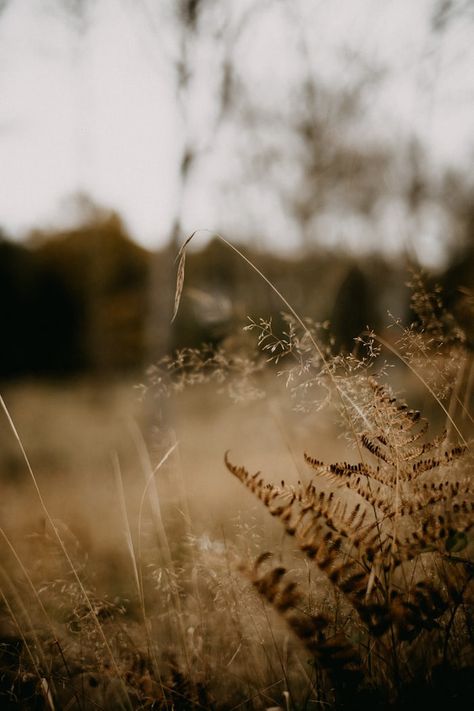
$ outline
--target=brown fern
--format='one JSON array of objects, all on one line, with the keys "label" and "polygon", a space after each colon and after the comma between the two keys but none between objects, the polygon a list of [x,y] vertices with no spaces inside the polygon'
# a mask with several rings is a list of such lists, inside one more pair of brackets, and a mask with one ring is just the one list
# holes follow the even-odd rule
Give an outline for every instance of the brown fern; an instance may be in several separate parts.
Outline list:
[{"label": "brown fern", "polygon": [[[294,487],[266,483],[260,472],[251,476],[245,468],[232,464],[226,454],[225,465],[267,508],[281,523],[303,553],[325,576],[330,588],[337,591],[350,609],[354,611],[368,638],[381,645],[379,654],[387,659],[388,649],[397,650],[400,645],[413,645],[420,635],[443,631],[443,617],[462,603],[471,587],[473,567],[453,559],[452,552],[464,551],[468,533],[474,526],[474,503],[469,479],[455,476],[455,465],[467,455],[465,446],[447,446],[445,433],[426,442],[427,423],[418,412],[397,399],[387,388],[371,378],[367,383],[373,397],[367,407],[367,421],[372,428],[360,434],[361,445],[377,462],[339,462],[327,464],[305,452],[304,459],[314,473],[308,484]],[[260,568],[262,560],[258,560],[250,575],[255,588],[282,614],[295,633],[314,654],[317,662],[325,669],[332,668],[336,654],[341,654],[342,668],[353,668],[355,658],[339,637],[332,651],[323,652],[321,630],[312,627],[313,622],[303,622],[295,610],[302,602],[294,586],[286,583],[286,568],[277,567],[262,575]],[[451,625],[445,625],[448,636]]]}]

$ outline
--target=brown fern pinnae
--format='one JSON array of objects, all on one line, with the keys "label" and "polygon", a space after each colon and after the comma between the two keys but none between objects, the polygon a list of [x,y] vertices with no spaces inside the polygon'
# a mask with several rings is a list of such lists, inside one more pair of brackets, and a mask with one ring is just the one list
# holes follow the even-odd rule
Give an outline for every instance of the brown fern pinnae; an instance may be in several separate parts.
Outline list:
[{"label": "brown fern pinnae", "polygon": [[471,531],[474,526],[474,502],[463,501],[452,506],[452,513],[448,513],[435,515],[431,513],[424,518],[416,529],[404,538],[400,538],[399,544],[401,559],[413,559],[417,554],[428,551],[437,551],[442,554],[449,553],[452,546],[450,541],[456,540],[456,536],[461,541],[465,535]]},{"label": "brown fern pinnae", "polygon": [[[304,460],[311,469],[311,480],[292,488],[282,482],[281,487],[266,483],[260,473],[254,475],[224,459],[228,468],[267,508],[280,522],[309,562],[323,574],[327,587],[339,601],[348,628],[367,641],[367,661],[374,650],[391,670],[393,685],[400,674],[399,659],[410,659],[410,654],[434,637],[433,656],[443,650],[443,660],[449,652],[456,610],[466,605],[473,593],[474,567],[464,555],[469,543],[468,534],[474,527],[474,504],[470,479],[459,473],[467,451],[465,446],[448,444],[445,432],[427,440],[428,424],[419,411],[411,409],[375,380],[369,380],[367,415],[360,441],[369,461],[327,463],[305,452]],[[286,569],[279,565],[266,573],[262,571],[259,564],[252,572],[254,587],[285,619],[296,635],[313,654],[319,665],[336,679],[337,669],[361,671],[360,651],[348,640],[344,623],[333,623],[335,635],[329,638],[330,616],[325,615],[326,628],[314,632],[315,623],[301,617],[303,597],[294,584],[286,584]],[[371,662],[366,669],[366,679],[370,676]]]},{"label": "brown fern pinnae", "polygon": [[[284,492],[264,483],[259,474],[251,476],[244,468],[233,465],[226,456],[225,462],[230,471],[240,480],[268,507],[271,514],[279,518],[284,525],[288,534],[294,536],[299,548],[307,557],[315,562],[319,569],[327,575],[332,584],[340,588],[344,595],[352,599],[359,596],[363,579],[367,587],[368,577],[366,570],[359,577],[356,591],[354,572],[354,562],[346,560],[345,541],[352,545],[351,536],[362,526],[366,513],[358,515],[360,506],[356,505],[349,515],[345,515],[346,508],[335,499],[333,491],[328,494],[321,492],[317,495],[312,489],[306,497],[302,491],[297,498],[292,493],[289,502],[283,506],[273,506],[275,498]],[[359,544],[364,539],[361,535],[355,542]],[[346,581],[352,577],[352,585]]]},{"label": "brown fern pinnae", "polygon": [[364,433],[361,437],[361,441],[364,447],[372,454],[378,459],[388,464],[393,467],[395,464],[393,460],[380,444],[372,440],[368,434]]},{"label": "brown fern pinnae", "polygon": [[260,556],[252,567],[242,565],[241,569],[249,578],[256,589],[273,607],[282,617],[298,639],[303,643],[306,648],[314,657],[319,666],[330,675],[335,675],[346,682],[350,681],[353,685],[357,685],[362,676],[360,656],[357,649],[343,632],[328,636],[326,631],[330,625],[330,620],[326,615],[306,613],[302,608],[303,596],[295,582],[286,580],[287,570],[281,566],[271,567],[266,571],[261,571],[262,565],[269,557],[268,553]]},{"label": "brown fern pinnae", "polygon": [[414,589],[408,594],[393,592],[391,596],[389,610],[391,625],[395,628],[399,641],[412,641],[424,630],[431,630],[440,626],[437,621],[446,610],[448,606],[448,601],[442,597],[439,590],[430,582],[424,580],[417,583]]},{"label": "brown fern pinnae", "polygon": [[228,457],[228,452],[225,453],[225,464],[229,471],[238,479],[269,508],[270,511],[273,512],[271,505],[274,500],[282,494],[282,490],[270,484],[265,483],[259,471],[252,475],[242,466],[239,467],[232,464]]},{"label": "brown fern pinnae", "polygon": [[[326,464],[319,460],[309,455],[305,451],[304,456],[305,462],[320,475],[324,475],[334,480],[342,479],[342,480],[346,479],[357,473],[365,472],[366,467],[363,463],[351,464],[347,462],[341,462]],[[344,480],[340,483],[345,483]]]}]

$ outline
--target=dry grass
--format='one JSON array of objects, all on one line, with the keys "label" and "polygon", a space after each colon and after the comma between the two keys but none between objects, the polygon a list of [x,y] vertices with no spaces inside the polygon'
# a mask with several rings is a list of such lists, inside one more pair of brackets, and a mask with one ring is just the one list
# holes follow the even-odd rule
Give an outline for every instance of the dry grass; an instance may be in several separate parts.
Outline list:
[{"label": "dry grass", "polygon": [[[165,403],[167,425],[158,432],[150,421],[143,431],[148,439],[152,469],[176,439],[180,445],[156,475],[157,490],[173,564],[171,569],[156,534],[150,485],[143,505],[139,555],[138,524],[140,505],[146,486],[146,468],[130,420],[149,410],[149,402],[137,402],[138,393],[128,386],[110,389],[104,385],[96,400],[90,398],[89,384],[77,385],[68,395],[55,387],[39,386],[11,388],[4,397],[27,450],[47,507],[122,669],[136,695],[136,666],[156,684],[159,676],[172,699],[173,691],[193,696],[192,685],[205,679],[214,696],[238,703],[248,696],[255,706],[280,703],[283,685],[278,657],[259,604],[236,569],[237,552],[254,557],[265,540],[280,544],[277,528],[267,525],[259,508],[250,505],[244,492],[226,476],[221,443],[231,447],[236,456],[247,456],[256,467],[270,460],[282,477],[291,468],[297,481],[293,457],[319,430],[327,443],[326,454],[332,451],[328,435],[332,428],[321,416],[308,417],[304,427],[277,390],[267,398],[235,405],[226,393],[219,395],[212,384],[205,383],[177,394]],[[14,438],[3,420],[3,472],[12,472],[3,502],[2,526],[18,557],[2,542],[3,577],[1,587],[15,612],[15,620],[4,606],[2,614],[2,634],[6,646],[18,638],[20,627],[30,648],[47,651],[38,670],[33,669],[23,641],[21,656],[13,662],[15,679],[19,671],[59,681],[59,705],[67,704],[77,683],[83,684],[85,674],[96,674],[98,687],[80,689],[83,706],[92,692],[93,703],[104,697],[108,677],[116,677],[84,596],[39,505]],[[140,563],[143,591],[138,591],[111,453],[118,451],[126,507],[135,558]],[[265,662],[259,661],[261,644],[266,647]],[[236,615],[229,630],[229,609]],[[188,661],[189,645],[196,648]]]},{"label": "dry grass", "polygon": [[[248,322],[248,330],[257,334],[259,353],[249,352],[244,340],[238,351],[186,350],[153,366],[143,388],[76,385],[67,396],[60,390],[36,386],[7,389],[0,431],[5,488],[2,500],[0,590],[0,689],[2,709],[158,709],[380,708],[417,706],[421,697],[468,703],[473,660],[472,528],[474,523],[469,442],[472,357],[438,297],[431,300],[417,281],[414,304],[417,322],[407,327],[394,321],[392,339],[366,333],[356,354],[332,355],[330,330],[290,312],[282,333],[266,320]],[[389,381],[417,406],[425,404],[438,435],[429,437],[428,422],[387,387]],[[184,261],[180,263],[176,310],[184,283]]]}]

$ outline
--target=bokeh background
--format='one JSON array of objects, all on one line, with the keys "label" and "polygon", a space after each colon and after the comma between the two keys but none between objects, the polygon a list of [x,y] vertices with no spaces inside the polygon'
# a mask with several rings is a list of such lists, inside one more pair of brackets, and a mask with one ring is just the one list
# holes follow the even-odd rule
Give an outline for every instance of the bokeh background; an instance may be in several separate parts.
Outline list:
[{"label": "bokeh background", "polygon": [[[119,451],[124,471],[141,470],[131,419],[147,419],[134,386],[146,381],[149,366],[177,348],[208,343],[237,349],[248,317],[280,320],[281,304],[265,283],[213,234],[219,233],[236,245],[272,280],[298,312],[330,327],[336,348],[353,349],[355,337],[369,326],[391,339],[387,324],[400,317],[409,323],[409,269],[421,267],[444,288],[445,304],[456,313],[472,344],[473,326],[468,316],[474,288],[474,71],[474,2],[468,0],[93,0],[1,0],[0,9],[0,390],[43,482],[49,481],[58,511],[79,508],[71,490],[84,497],[86,514],[97,520],[89,489],[111,473],[111,452]],[[269,423],[268,445],[274,449],[279,415],[234,418],[221,430],[221,412],[209,393],[205,418],[194,400],[181,402],[179,416],[188,420],[189,462],[212,451],[206,470],[222,467],[222,454],[241,427],[243,461],[253,435],[256,453],[266,435],[254,423]],[[2,477],[16,488],[26,469],[5,417],[0,426]],[[186,238],[197,230],[187,258],[185,287],[178,317],[171,325],[176,274],[175,256]],[[6,504],[2,515],[17,515]]]},{"label": "bokeh background", "polygon": [[[309,0],[95,0],[4,0],[0,5],[0,273],[1,321],[0,378],[138,372],[173,347],[224,340],[247,315],[277,315],[280,307],[239,261],[211,237],[214,231],[241,245],[298,308],[317,320],[331,320],[338,343],[347,345],[367,325],[382,329],[388,308],[397,316],[406,316],[406,270],[409,263],[430,269],[445,286],[449,305],[462,307],[474,280],[473,247],[474,3],[470,0],[363,0],[324,2]],[[186,236],[199,229],[181,316],[170,329],[174,280],[173,259]]]}]

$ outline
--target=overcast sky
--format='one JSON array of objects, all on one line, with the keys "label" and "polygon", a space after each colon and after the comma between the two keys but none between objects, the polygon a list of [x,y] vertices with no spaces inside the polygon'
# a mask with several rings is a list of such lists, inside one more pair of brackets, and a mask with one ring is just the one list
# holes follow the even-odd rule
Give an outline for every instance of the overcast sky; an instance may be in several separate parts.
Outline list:
[{"label": "overcast sky", "polygon": [[[290,227],[271,192],[249,193],[245,208],[232,202],[232,180],[237,180],[236,153],[240,144],[230,128],[215,134],[212,86],[215,57],[208,38],[196,50],[196,77],[186,125],[176,101],[176,77],[173,64],[178,46],[171,17],[172,0],[96,0],[82,21],[71,22],[60,0],[10,0],[0,17],[0,226],[8,233],[20,237],[33,227],[63,225],[71,218],[66,198],[79,191],[88,194],[97,202],[119,210],[136,240],[153,247],[167,238],[179,204],[179,165],[186,130],[196,133],[196,141],[208,145],[205,157],[197,166],[184,199],[183,229],[226,227],[246,231],[246,219],[270,240],[287,241]],[[307,46],[315,73],[325,83],[343,84],[351,80],[348,57],[352,51],[366,66],[384,69],[384,76],[366,108],[365,132],[394,145],[414,131],[426,146],[433,165],[469,168],[473,161],[474,91],[474,22],[468,17],[456,18],[440,31],[433,33],[430,21],[436,1],[424,0],[294,0],[293,9],[306,29]],[[241,74],[268,102],[281,100],[297,69],[297,39],[289,28],[287,11],[261,0],[261,11],[234,47]],[[228,0],[222,3],[224,10],[237,14],[249,0]],[[226,191],[219,191],[224,178]]]}]

